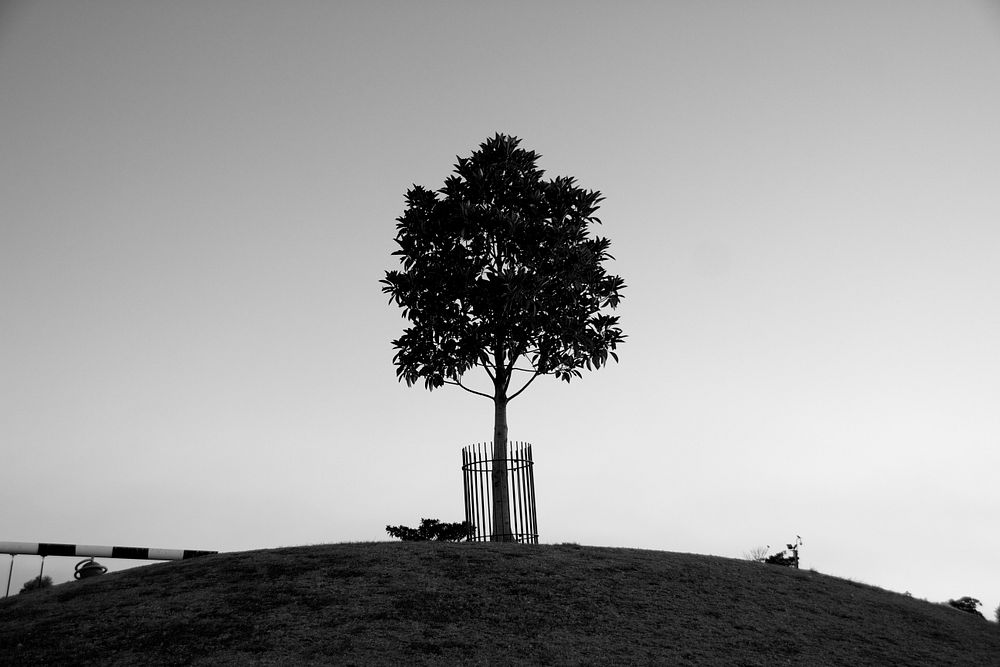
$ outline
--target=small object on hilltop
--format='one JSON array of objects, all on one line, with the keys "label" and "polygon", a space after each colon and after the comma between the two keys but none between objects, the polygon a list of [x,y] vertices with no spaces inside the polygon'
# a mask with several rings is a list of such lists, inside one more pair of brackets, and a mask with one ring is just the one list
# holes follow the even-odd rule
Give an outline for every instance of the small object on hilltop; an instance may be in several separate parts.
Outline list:
[{"label": "small object on hilltop", "polygon": [[92,557],[76,563],[75,569],[74,578],[79,580],[101,575],[107,572],[107,568],[99,564]]},{"label": "small object on hilltop", "polygon": [[985,620],[985,617],[977,610],[977,606],[981,606],[981,602],[977,599],[968,596],[964,596],[956,600],[948,600],[947,604],[954,608],[967,613],[974,614]]},{"label": "small object on hilltop", "polygon": [[[797,535],[796,539],[793,543],[787,544],[787,549],[777,553],[764,559],[765,563],[789,567],[799,568],[799,547],[803,545],[801,537]],[[785,555],[789,553],[790,551],[790,555]]]},{"label": "small object on hilltop", "polygon": [[416,529],[405,526],[386,526],[386,530],[389,535],[404,541],[461,541],[469,538],[474,528],[467,520],[460,523],[443,523],[436,519],[422,519],[420,527]]}]

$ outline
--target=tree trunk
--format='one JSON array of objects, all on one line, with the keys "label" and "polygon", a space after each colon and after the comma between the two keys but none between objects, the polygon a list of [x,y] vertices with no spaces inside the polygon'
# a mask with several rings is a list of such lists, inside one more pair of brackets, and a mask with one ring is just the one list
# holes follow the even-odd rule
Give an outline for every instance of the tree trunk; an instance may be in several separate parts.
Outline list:
[{"label": "tree trunk", "polygon": [[507,420],[506,416],[507,400],[503,387],[498,387],[495,396],[495,422],[493,446],[492,499],[492,533],[490,537],[490,541],[513,541],[510,514],[510,504],[508,490],[507,465]]}]

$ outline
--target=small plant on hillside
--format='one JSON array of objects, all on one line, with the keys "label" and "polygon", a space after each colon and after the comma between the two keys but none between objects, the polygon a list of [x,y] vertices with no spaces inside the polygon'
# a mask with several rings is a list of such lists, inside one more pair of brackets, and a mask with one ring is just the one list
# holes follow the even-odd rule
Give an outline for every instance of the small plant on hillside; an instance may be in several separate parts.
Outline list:
[{"label": "small plant on hillside", "polygon": [[469,522],[464,521],[460,523],[443,523],[436,519],[421,519],[420,527],[415,529],[405,526],[386,526],[386,530],[389,535],[404,541],[461,541],[468,538],[472,533],[473,527]]},{"label": "small plant on hillside", "polygon": [[956,600],[948,600],[947,604],[952,607],[961,611],[977,615],[981,618],[985,618],[976,608],[982,604],[979,600],[968,596],[964,596]]},{"label": "small plant on hillside", "polygon": [[798,552],[799,548],[803,543],[800,536],[796,535],[797,540],[792,543],[787,544],[787,549],[772,555],[764,559],[765,563],[789,567],[799,568],[799,557]]},{"label": "small plant on hillside", "polygon": [[19,593],[24,593],[51,587],[54,584],[50,576],[40,576],[32,579],[25,583]]},{"label": "small plant on hillside", "polygon": [[743,553],[743,557],[747,560],[759,562],[764,562],[767,557],[768,552],[770,548],[768,544],[767,546],[757,546]]},{"label": "small plant on hillside", "polygon": [[1000,623],[1000,606],[999,604],[995,611],[995,617],[998,623]]}]

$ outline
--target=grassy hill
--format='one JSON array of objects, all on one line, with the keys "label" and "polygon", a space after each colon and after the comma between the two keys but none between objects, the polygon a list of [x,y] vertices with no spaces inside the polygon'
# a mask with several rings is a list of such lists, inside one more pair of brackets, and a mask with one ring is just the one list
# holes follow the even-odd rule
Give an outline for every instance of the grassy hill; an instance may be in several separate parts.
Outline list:
[{"label": "grassy hill", "polygon": [[1000,665],[1000,627],[976,616],[872,587],[816,573],[723,558],[665,552],[588,547],[396,542],[314,546],[216,555],[182,562],[156,564],[0,600],[0,664],[386,664],[585,664],[589,663],[703,665]]}]

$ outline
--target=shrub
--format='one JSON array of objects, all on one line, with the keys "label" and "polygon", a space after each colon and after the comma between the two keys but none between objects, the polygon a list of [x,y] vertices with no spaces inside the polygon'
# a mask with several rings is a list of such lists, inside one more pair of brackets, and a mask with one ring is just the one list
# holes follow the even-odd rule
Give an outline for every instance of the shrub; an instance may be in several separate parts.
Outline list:
[{"label": "shrub", "polygon": [[797,560],[795,556],[786,556],[784,551],[768,556],[764,561],[765,563],[789,567],[796,567]]},{"label": "shrub", "polygon": [[386,526],[386,530],[389,535],[404,541],[460,541],[469,537],[472,533],[473,527],[469,522],[453,523],[443,523],[436,519],[421,519],[420,527],[416,529],[405,526]]},{"label": "shrub", "polygon": [[1000,623],[1000,606],[999,604],[995,611],[995,617],[998,623]]},{"label": "shrub", "polygon": [[799,566],[799,554],[798,556],[799,547],[803,544],[800,536],[796,536],[797,539],[792,543],[787,544],[787,550],[782,551],[765,558],[763,562],[788,567],[793,567],[797,569]]},{"label": "shrub", "polygon": [[756,546],[743,554],[744,558],[748,560],[760,562],[764,562],[767,557],[767,554],[770,547],[769,546]]},{"label": "shrub", "polygon": [[54,584],[50,576],[40,576],[32,579],[25,583],[19,593],[24,593],[32,591],[51,587]]},{"label": "shrub", "polygon": [[976,608],[982,604],[979,600],[971,597],[966,596],[955,600],[948,600],[947,604],[954,608],[967,613],[975,614],[981,618],[985,618]]}]

